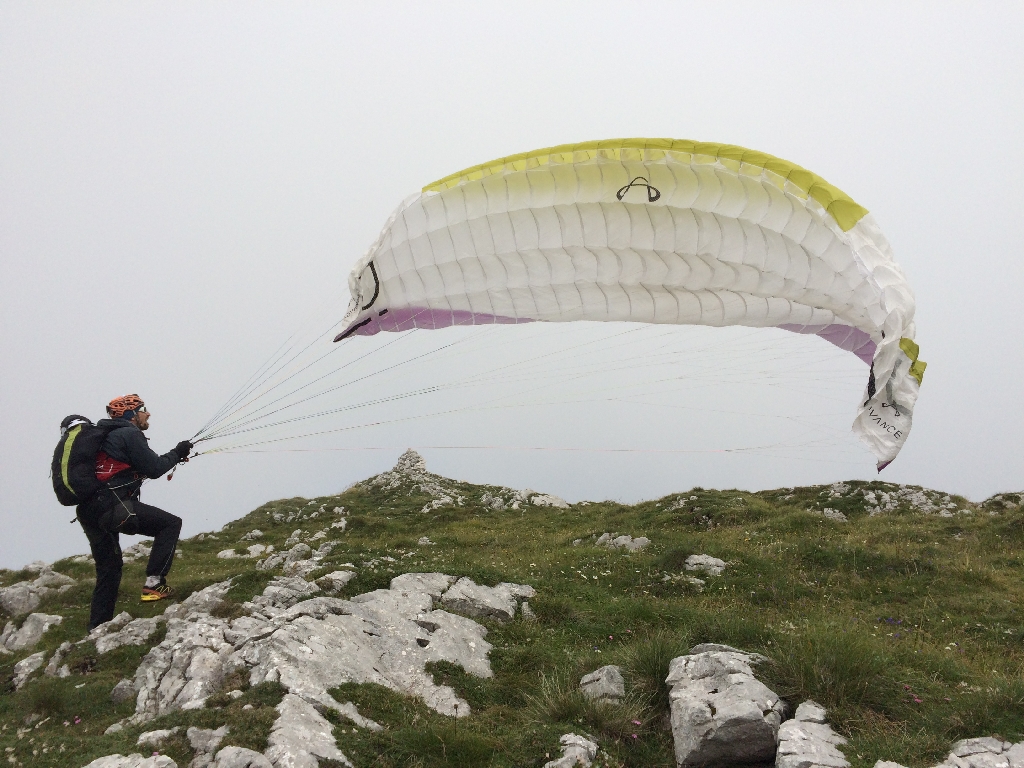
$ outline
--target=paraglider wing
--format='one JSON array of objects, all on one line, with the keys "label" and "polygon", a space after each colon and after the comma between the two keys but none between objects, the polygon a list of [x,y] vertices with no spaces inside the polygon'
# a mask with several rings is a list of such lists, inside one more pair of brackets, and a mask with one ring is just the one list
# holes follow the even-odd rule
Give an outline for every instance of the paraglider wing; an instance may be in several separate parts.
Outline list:
[{"label": "paraglider wing", "polygon": [[878,457],[879,470],[895,458],[906,439],[925,365],[914,342],[914,297],[881,232],[866,209],[810,171],[769,155],[735,146],[668,139],[620,139],[559,146],[504,158],[442,178],[402,202],[350,276],[351,302],[338,340],[354,335],[460,325],[587,320],[781,328],[792,332],[815,334],[852,353],[872,367],[853,427]]}]

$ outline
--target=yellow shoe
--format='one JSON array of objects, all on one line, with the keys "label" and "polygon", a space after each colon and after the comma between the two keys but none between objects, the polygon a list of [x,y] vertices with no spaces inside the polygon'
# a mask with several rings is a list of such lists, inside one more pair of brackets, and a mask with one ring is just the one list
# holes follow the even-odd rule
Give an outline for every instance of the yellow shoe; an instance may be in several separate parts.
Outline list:
[{"label": "yellow shoe", "polygon": [[143,587],[140,602],[146,602],[157,601],[169,598],[173,596],[174,590],[166,584],[161,584],[154,587]]}]

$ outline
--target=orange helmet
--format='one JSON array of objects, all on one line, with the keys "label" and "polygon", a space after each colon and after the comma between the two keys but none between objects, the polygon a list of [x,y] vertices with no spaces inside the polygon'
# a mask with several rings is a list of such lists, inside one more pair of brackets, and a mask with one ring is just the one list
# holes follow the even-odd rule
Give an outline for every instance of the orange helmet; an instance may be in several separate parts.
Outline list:
[{"label": "orange helmet", "polygon": [[107,413],[114,418],[120,418],[127,411],[135,411],[144,406],[143,400],[136,394],[128,394],[111,400],[107,406]]}]

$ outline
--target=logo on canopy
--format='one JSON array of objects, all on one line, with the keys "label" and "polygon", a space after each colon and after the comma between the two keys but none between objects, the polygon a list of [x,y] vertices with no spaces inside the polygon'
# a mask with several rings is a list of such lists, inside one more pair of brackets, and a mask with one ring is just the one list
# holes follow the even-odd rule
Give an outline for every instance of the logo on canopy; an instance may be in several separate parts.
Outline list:
[{"label": "logo on canopy", "polygon": [[631,188],[635,186],[640,187],[646,187],[648,202],[654,202],[660,199],[661,195],[660,191],[649,183],[648,179],[641,177],[636,177],[627,184],[619,189],[616,194],[617,199],[621,201]]}]

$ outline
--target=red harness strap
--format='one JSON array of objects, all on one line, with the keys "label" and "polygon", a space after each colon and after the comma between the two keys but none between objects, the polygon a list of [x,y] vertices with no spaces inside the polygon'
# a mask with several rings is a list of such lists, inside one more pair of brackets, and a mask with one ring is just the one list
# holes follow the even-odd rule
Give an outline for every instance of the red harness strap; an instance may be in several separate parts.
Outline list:
[{"label": "red harness strap", "polygon": [[106,482],[116,475],[125,470],[131,468],[130,464],[111,458],[105,452],[101,451],[97,453],[96,462],[96,476],[99,481]]}]

